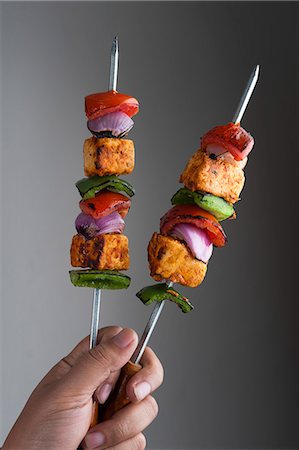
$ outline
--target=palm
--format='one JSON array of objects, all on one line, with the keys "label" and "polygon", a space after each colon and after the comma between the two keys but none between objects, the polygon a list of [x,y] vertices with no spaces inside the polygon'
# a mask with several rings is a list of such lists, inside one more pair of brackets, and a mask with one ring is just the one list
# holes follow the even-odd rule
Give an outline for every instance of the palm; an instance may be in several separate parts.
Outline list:
[{"label": "palm", "polygon": [[33,410],[38,406],[40,410],[41,398],[44,398],[43,409],[40,414],[42,422],[46,417],[46,430],[41,429],[41,434],[46,432],[48,436],[52,436],[51,448],[76,449],[86,434],[89,428],[91,420],[93,408],[93,400],[90,394],[86,392],[81,394],[68,392],[65,395],[64,382],[63,377],[66,376],[70,369],[70,365],[63,360],[51,370],[36,388],[28,402]]}]

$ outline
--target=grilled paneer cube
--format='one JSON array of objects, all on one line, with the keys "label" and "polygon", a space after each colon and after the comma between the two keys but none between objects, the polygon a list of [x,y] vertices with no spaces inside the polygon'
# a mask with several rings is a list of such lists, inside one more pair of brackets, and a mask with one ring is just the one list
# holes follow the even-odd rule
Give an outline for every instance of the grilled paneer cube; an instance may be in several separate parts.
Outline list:
[{"label": "grilled paneer cube", "polygon": [[132,172],[134,168],[134,145],[133,140],[113,138],[99,138],[93,137],[85,140],[83,152],[84,154],[84,171],[86,176],[90,176],[99,175],[99,176],[112,175],[128,174]]},{"label": "grilled paneer cube", "polygon": [[181,175],[180,180],[186,187],[192,191],[196,191],[197,190],[209,193],[222,198],[231,203],[234,203],[239,200],[239,196],[244,185],[245,181],[245,176],[243,170],[239,167],[226,161],[220,157],[213,159],[204,152],[199,149],[190,159]]},{"label": "grilled paneer cube", "polygon": [[206,264],[194,258],[185,244],[169,236],[166,236],[158,233],[154,233],[148,245],[148,259],[150,267],[151,275],[156,281],[169,280],[175,283],[179,283],[191,287],[197,287],[203,280],[205,276],[207,268]]},{"label": "grilled paneer cube", "polygon": [[71,253],[71,265],[77,267],[90,268],[100,270],[125,270],[129,269],[129,261],[128,238],[121,234],[102,234],[88,240],[82,234],[78,234],[73,236],[70,253]]}]

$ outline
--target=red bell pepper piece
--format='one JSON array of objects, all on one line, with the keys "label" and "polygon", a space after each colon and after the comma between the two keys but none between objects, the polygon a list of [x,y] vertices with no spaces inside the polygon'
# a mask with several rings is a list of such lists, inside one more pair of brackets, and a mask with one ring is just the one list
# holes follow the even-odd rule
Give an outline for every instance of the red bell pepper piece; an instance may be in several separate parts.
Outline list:
[{"label": "red bell pepper piece", "polygon": [[92,94],[85,97],[85,110],[88,120],[92,120],[112,112],[120,111],[127,114],[130,118],[139,112],[139,105],[138,100],[130,96],[118,92],[113,90],[105,92]]},{"label": "red bell pepper piece", "polygon": [[232,154],[235,160],[239,161],[243,159],[248,155],[252,148],[254,144],[254,140],[252,136],[245,130],[240,126],[240,123],[236,124],[231,122],[226,125],[222,126],[217,126],[212,129],[205,134],[201,139],[201,146],[202,150],[206,149],[207,145],[212,144],[218,145],[222,147]]},{"label": "red bell pepper piece", "polygon": [[124,195],[116,192],[108,191],[103,190],[96,194],[96,196],[90,199],[80,201],[79,205],[82,212],[93,217],[93,218],[98,219],[116,211],[124,218],[126,216],[131,205],[131,200]]}]

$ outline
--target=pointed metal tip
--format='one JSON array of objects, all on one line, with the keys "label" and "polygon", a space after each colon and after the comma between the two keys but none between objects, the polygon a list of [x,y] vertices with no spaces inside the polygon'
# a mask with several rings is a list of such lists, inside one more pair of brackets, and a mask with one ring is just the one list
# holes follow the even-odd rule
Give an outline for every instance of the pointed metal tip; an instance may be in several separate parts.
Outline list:
[{"label": "pointed metal tip", "polygon": [[112,41],[111,50],[111,54],[115,54],[118,53],[119,49],[119,43],[118,38],[119,37],[115,36]]},{"label": "pointed metal tip", "polygon": [[112,42],[111,52],[110,57],[110,70],[108,90],[116,90],[117,84],[118,69],[119,49],[118,38],[119,37],[115,36]]},{"label": "pointed metal tip", "polygon": [[244,92],[242,96],[236,112],[232,120],[232,122],[236,123],[240,123],[253,92],[257,82],[260,68],[260,65],[256,65],[252,72],[247,84]]}]

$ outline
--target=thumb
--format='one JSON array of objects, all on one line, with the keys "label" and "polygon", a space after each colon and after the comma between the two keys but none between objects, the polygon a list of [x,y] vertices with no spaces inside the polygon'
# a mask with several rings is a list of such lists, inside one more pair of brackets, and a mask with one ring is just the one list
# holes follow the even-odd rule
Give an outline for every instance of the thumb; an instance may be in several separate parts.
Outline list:
[{"label": "thumb", "polygon": [[127,328],[122,330],[111,338],[101,343],[80,357],[68,373],[62,380],[72,392],[74,390],[82,394],[92,395],[99,386],[114,372],[118,370],[128,362],[134,351],[137,345],[138,339],[137,335],[135,331]]}]

